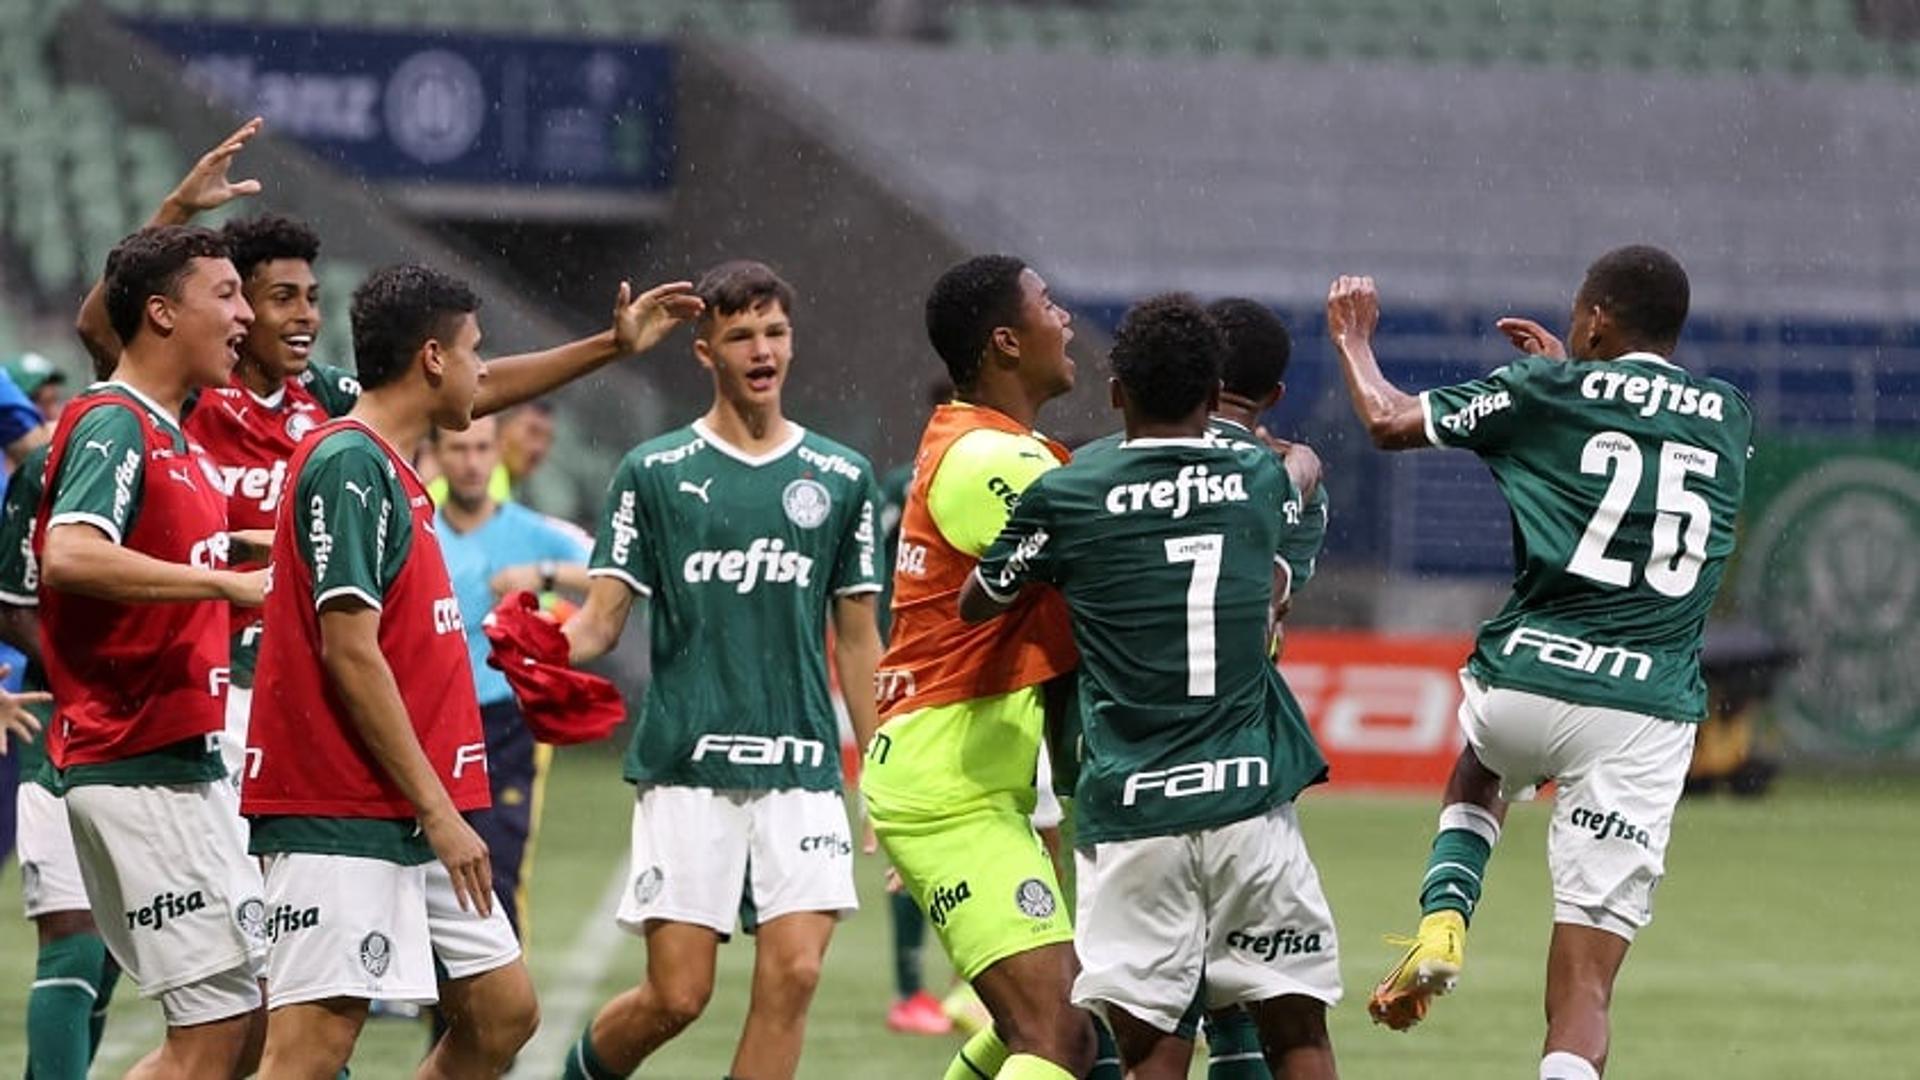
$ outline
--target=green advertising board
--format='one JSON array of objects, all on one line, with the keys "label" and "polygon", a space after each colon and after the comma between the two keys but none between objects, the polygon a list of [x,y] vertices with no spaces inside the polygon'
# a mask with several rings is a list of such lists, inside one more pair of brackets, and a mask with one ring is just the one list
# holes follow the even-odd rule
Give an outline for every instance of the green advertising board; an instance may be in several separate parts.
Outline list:
[{"label": "green advertising board", "polygon": [[1735,576],[1737,602],[1743,617],[1761,625],[1799,657],[1778,685],[1772,711],[1797,749],[1834,756],[1920,759],[1920,440],[1787,440],[1763,445],[1751,463],[1744,521]]}]

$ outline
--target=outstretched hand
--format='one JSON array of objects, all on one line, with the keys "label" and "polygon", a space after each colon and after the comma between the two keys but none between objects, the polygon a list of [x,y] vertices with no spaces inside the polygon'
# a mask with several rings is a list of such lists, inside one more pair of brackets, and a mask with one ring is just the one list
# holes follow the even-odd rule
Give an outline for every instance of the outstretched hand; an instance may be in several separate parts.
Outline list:
[{"label": "outstretched hand", "polygon": [[1332,283],[1327,301],[1328,332],[1337,347],[1348,341],[1359,343],[1369,342],[1379,321],[1379,302],[1373,279],[1367,276],[1350,276],[1342,275]]},{"label": "outstretched hand", "polygon": [[198,160],[167,198],[167,202],[183,220],[211,210],[237,198],[258,194],[263,189],[258,179],[231,180],[228,174],[234,158],[264,126],[263,118],[255,117],[245,123]]},{"label": "outstretched hand", "polygon": [[[34,691],[15,694],[0,690],[0,754],[9,753],[11,742],[32,742],[42,731],[41,721],[25,708],[30,704],[51,703],[52,695],[46,692]],[[0,664],[0,680],[11,673],[11,665]]]},{"label": "outstretched hand", "polygon": [[635,354],[650,350],[676,328],[700,316],[705,304],[694,292],[692,282],[680,281],[660,284],[634,297],[630,282],[622,281],[613,311],[613,326],[616,342],[623,354]]},{"label": "outstretched hand", "polygon": [[1497,320],[1496,326],[1516,348],[1528,354],[1563,361],[1566,357],[1564,345],[1557,337],[1533,320],[1517,317],[1507,317]]}]

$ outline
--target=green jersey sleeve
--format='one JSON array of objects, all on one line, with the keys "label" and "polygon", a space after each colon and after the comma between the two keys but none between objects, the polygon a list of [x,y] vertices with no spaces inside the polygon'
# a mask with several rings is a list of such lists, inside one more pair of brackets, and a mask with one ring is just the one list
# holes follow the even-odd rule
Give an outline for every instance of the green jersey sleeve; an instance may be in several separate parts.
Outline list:
[{"label": "green jersey sleeve", "polygon": [[653,531],[647,527],[648,511],[644,495],[642,465],[630,454],[622,463],[609,485],[589,567],[590,576],[610,576],[625,582],[633,591],[642,595],[651,595],[659,581],[649,553],[652,545],[640,541]]},{"label": "green jersey sleeve", "polygon": [[849,520],[851,525],[841,543],[832,583],[832,591],[837,596],[880,592],[883,588],[878,548],[878,526],[880,494],[869,469],[863,471],[858,494],[859,503]]},{"label": "green jersey sleeve", "polygon": [[1052,536],[1057,530],[1052,526],[1045,477],[1040,477],[1023,493],[1001,533],[985,551],[975,571],[989,596],[1002,603],[1011,602],[1029,582],[1055,583],[1058,566]]},{"label": "green jersey sleeve", "polygon": [[1564,363],[1528,356],[1497,369],[1484,378],[1422,392],[1420,398],[1428,441],[1438,447],[1468,449],[1485,455],[1505,452],[1521,429],[1526,409],[1525,391],[1529,376],[1543,365]]},{"label": "green jersey sleeve", "polygon": [[361,386],[354,372],[320,363],[312,363],[300,377],[301,381],[319,402],[330,417],[346,416],[357,402],[361,392]]},{"label": "green jersey sleeve", "polygon": [[360,435],[338,434],[311,456],[297,483],[293,519],[297,546],[312,575],[315,607],[323,608],[330,602],[348,597],[376,610],[382,608],[385,593],[398,575],[411,534],[411,513],[403,492],[399,491],[386,454]]},{"label": "green jersey sleeve", "polygon": [[42,446],[29,454],[11,476],[7,485],[4,504],[0,504],[0,602],[18,607],[37,607],[38,568],[32,547],[34,526],[42,496],[44,462],[48,455],[48,447]]},{"label": "green jersey sleeve", "polygon": [[1292,491],[1283,507],[1283,516],[1278,553],[1288,565],[1291,573],[1291,588],[1296,594],[1311,579],[1317,568],[1317,557],[1324,545],[1328,521],[1328,503],[1325,485],[1320,485],[1311,498],[1301,500],[1296,490]]},{"label": "green jersey sleeve", "polygon": [[71,431],[54,485],[49,527],[70,523],[85,523],[96,527],[119,545],[137,517],[146,454],[144,428],[130,406],[110,404],[96,407],[81,418]]}]

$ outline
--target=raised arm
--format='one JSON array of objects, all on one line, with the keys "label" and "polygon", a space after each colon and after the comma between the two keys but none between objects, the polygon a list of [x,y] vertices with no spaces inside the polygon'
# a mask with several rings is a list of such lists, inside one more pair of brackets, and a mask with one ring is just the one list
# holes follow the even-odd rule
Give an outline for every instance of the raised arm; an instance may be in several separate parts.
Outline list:
[{"label": "raised arm", "polygon": [[[148,227],[189,223],[194,217],[240,197],[256,194],[263,188],[257,179],[231,181],[227,175],[233,159],[262,128],[265,121],[255,116],[202,156],[163,201],[147,222]],[[75,330],[99,369],[108,370],[117,364],[122,344],[107,315],[102,279],[96,281],[84,300],[77,317]]]},{"label": "raised arm", "polygon": [[396,682],[378,643],[380,612],[355,596],[343,595],[328,601],[319,616],[323,665],[346,710],[353,728],[377,764],[414,807],[422,830],[434,852],[448,870],[462,911],[472,905],[483,917],[491,913],[493,897],[488,849],[476,832],[461,817],[416,737]]},{"label": "raised arm", "polygon": [[704,307],[690,282],[680,281],[659,285],[635,296],[629,282],[621,282],[609,330],[543,351],[493,359],[488,363],[487,375],[475,400],[475,417],[494,413],[539,396],[595,370],[615,359],[648,351],[680,325],[698,316]]},{"label": "raised arm", "polygon": [[1338,356],[1353,408],[1377,448],[1395,450],[1427,446],[1426,422],[1420,398],[1403,392],[1383,377],[1373,352],[1371,339],[1379,319],[1378,297],[1371,277],[1341,276],[1334,281],[1327,300],[1328,332]]}]

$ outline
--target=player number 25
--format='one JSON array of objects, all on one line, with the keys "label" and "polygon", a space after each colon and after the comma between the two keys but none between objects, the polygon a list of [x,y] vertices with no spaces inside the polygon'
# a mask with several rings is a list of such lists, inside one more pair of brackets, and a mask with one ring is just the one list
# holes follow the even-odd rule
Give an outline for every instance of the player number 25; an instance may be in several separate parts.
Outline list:
[{"label": "player number 25", "polygon": [[1200,534],[1167,539],[1165,545],[1168,563],[1193,563],[1186,600],[1187,627],[1188,697],[1212,697],[1216,691],[1216,640],[1215,599],[1221,568],[1224,537],[1220,534]]},{"label": "player number 25", "polygon": [[[1651,544],[1643,578],[1654,591],[1673,597],[1685,596],[1694,588],[1706,553],[1711,524],[1711,510],[1705,498],[1684,485],[1690,474],[1712,479],[1717,473],[1718,454],[1683,443],[1667,441],[1660,446]],[[1643,455],[1638,445],[1623,433],[1607,431],[1594,434],[1583,447],[1580,472],[1589,475],[1610,475],[1609,485],[1567,565],[1571,572],[1601,583],[1622,587],[1632,585],[1633,567],[1630,561],[1605,554],[1638,489],[1643,471]]]}]

